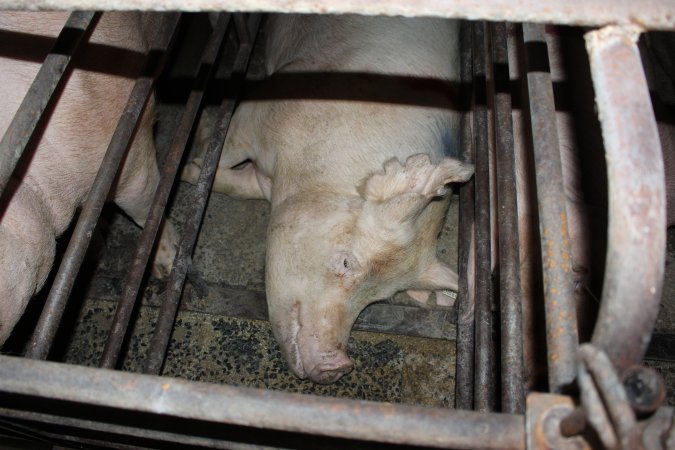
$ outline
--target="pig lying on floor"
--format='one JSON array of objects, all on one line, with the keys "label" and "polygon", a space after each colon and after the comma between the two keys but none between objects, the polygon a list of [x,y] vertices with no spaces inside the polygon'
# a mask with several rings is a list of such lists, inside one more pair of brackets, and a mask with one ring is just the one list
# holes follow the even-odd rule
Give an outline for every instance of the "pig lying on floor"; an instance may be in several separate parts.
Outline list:
[{"label": "pig lying on floor", "polygon": [[[222,155],[213,189],[241,198],[265,198],[271,202],[271,216],[267,239],[266,284],[269,313],[273,331],[292,370],[297,376],[321,383],[333,383],[353,368],[345,351],[353,322],[368,304],[407,289],[417,298],[424,298],[429,291],[457,288],[457,274],[436,259],[436,241],[448,203],[448,183],[465,182],[473,173],[473,167],[443,155],[456,153],[459,115],[454,90],[459,79],[457,22],[442,20],[347,16],[277,15],[267,21],[265,62],[268,80],[236,109]],[[184,169],[183,180],[195,183],[202,163],[198,157]]]},{"label": "pig lying on floor", "polygon": [[[2,259],[0,275],[0,345],[6,340],[30,299],[43,285],[51,269],[55,254],[55,238],[66,230],[75,212],[85,201],[125,104],[141,68],[148,46],[142,30],[154,29],[159,16],[136,13],[107,13],[102,16],[86,46],[73,61],[75,68],[68,78],[62,91],[47,114],[9,182],[2,198],[0,226],[0,255]],[[0,133],[4,134],[53,42],[68,17],[67,13],[2,12],[0,16],[0,30],[9,36],[0,42],[0,96],[3,100],[3,107],[0,111]],[[141,227],[146,219],[159,179],[152,133],[153,103],[150,99],[110,197]],[[163,228],[153,270],[157,277],[170,271],[177,239],[168,221]]]}]

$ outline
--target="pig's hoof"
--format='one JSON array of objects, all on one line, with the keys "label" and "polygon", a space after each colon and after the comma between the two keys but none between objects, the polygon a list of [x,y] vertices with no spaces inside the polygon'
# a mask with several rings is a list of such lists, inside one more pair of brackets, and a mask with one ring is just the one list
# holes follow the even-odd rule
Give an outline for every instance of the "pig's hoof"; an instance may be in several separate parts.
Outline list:
[{"label": "pig's hoof", "polygon": [[343,376],[351,372],[353,368],[353,363],[345,354],[343,357],[339,357],[335,360],[330,362],[325,362],[317,364],[308,374],[309,379],[320,384],[330,384],[335,382]]},{"label": "pig's hoof", "polygon": [[196,185],[200,174],[203,162],[201,158],[196,158],[185,165],[182,171],[181,176],[181,180],[187,182],[191,184]]}]

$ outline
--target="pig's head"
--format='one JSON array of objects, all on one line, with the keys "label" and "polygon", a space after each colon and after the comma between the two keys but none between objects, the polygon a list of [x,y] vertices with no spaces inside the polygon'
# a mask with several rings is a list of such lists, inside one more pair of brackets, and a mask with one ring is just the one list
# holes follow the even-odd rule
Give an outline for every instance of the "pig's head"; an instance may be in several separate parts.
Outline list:
[{"label": "pig's head", "polygon": [[473,174],[473,166],[448,158],[431,165],[428,155],[421,154],[410,157],[404,167],[395,159],[384,164],[384,172],[374,174],[367,179],[360,190],[362,196],[347,196],[324,192],[290,197],[273,209],[269,234],[266,278],[269,314],[274,333],[291,368],[296,375],[320,383],[333,383],[354,367],[346,352],[347,341],[352,325],[359,314],[368,304],[407,289],[424,290],[457,289],[457,274],[436,259],[437,236],[447,204],[441,200],[447,194],[447,183],[466,181]]}]

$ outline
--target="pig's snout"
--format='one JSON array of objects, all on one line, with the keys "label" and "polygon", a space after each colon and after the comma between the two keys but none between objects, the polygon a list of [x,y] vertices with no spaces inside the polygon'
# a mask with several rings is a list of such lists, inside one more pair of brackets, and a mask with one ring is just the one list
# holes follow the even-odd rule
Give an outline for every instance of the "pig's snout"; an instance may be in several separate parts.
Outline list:
[{"label": "pig's snout", "polygon": [[309,364],[305,366],[307,375],[309,379],[317,383],[324,384],[334,383],[340,378],[353,370],[353,363],[344,351],[333,351],[320,355],[319,360],[312,365]]}]

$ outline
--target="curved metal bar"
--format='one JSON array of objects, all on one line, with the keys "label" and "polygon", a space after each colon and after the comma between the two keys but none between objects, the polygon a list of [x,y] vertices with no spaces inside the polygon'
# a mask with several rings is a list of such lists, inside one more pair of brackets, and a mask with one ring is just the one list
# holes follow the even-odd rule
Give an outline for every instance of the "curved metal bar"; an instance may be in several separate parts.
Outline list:
[{"label": "curved metal bar", "polygon": [[665,181],[663,159],[654,115],[636,41],[641,30],[636,27],[608,27],[586,34],[586,46],[590,57],[591,71],[606,152],[609,190],[609,213],[608,246],[601,304],[592,342],[604,350],[619,371],[641,360],[646,351],[659,308],[665,264],[666,225]]}]

